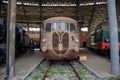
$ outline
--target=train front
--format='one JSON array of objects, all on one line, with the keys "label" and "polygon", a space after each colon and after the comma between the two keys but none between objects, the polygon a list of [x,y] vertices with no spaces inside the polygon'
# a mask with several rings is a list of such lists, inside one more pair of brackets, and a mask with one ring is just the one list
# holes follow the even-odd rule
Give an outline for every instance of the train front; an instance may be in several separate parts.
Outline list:
[{"label": "train front", "polygon": [[42,32],[41,39],[41,46],[42,52],[45,58],[49,60],[68,60],[77,58],[79,54],[79,38],[77,30],[77,22],[74,20],[70,18],[64,17],[54,17],[49,19],[48,19],[44,21],[44,31]]}]

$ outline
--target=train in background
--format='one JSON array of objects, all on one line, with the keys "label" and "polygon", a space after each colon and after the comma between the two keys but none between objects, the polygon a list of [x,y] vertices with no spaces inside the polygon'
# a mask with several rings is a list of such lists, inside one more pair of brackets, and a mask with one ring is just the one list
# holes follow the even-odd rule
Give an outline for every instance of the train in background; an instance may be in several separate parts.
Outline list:
[{"label": "train in background", "polygon": [[[26,32],[23,28],[22,26],[18,25],[16,25],[15,28],[15,53],[16,57],[18,55],[24,54],[22,53],[18,53],[30,47],[30,43],[31,39],[30,38],[26,33]],[[6,42],[7,28],[7,21],[4,19],[0,18],[0,61],[5,60],[6,56]]]},{"label": "train in background", "polygon": [[15,28],[15,47],[16,51],[18,51],[22,50],[22,51],[30,47],[31,43],[31,40],[28,34],[26,34],[26,32],[24,28],[22,27],[24,26],[16,25]]},{"label": "train in background", "polygon": [[[89,48],[94,50],[98,52],[96,53],[102,54],[109,55],[110,47],[110,41],[109,32],[109,28],[108,24],[109,26],[108,22],[103,22],[101,23],[96,27],[94,31],[92,31],[88,37],[86,42],[87,42],[86,46]],[[120,22],[118,22],[118,35],[119,43],[120,41]],[[119,44],[119,49],[120,47],[120,43]]]},{"label": "train in background", "polygon": [[50,18],[46,20],[43,22],[44,26],[44,29],[41,35],[41,49],[43,54],[46,59],[51,60],[67,60],[74,59],[78,58],[79,54],[79,46],[80,46],[79,42],[79,38],[77,26],[77,21],[75,21],[75,20],[68,17],[54,17]]}]

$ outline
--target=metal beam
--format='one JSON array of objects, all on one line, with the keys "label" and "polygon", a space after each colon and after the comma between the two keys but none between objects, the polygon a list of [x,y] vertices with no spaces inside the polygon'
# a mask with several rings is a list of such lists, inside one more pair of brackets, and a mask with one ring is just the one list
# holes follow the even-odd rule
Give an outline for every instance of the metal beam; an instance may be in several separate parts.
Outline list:
[{"label": "metal beam", "polygon": [[[39,5],[40,17],[40,21],[42,21],[42,0],[39,0]],[[41,32],[42,24],[40,24],[40,25],[39,29],[40,27],[39,39],[40,43],[39,41],[40,47],[40,52],[41,50]]]},{"label": "metal beam", "polygon": [[76,19],[78,22],[79,16],[78,17],[79,13],[78,15],[79,10],[78,12],[79,8],[79,3],[80,5],[79,0],[76,0],[76,8],[75,6],[76,12],[75,10],[76,14],[75,12],[76,15]]},{"label": "metal beam", "polygon": [[26,13],[24,3],[24,1],[22,0],[21,3],[22,3],[22,7],[24,15],[25,20],[27,17],[26,18]]},{"label": "metal beam", "polygon": [[6,60],[7,64],[6,62],[7,67],[6,71],[7,75],[7,79],[13,78],[15,75],[15,30],[16,16],[16,0],[8,0],[8,9],[7,24],[7,42],[6,40],[7,44],[7,52],[6,50],[7,56],[6,55],[7,62]]},{"label": "metal beam", "polygon": [[118,40],[118,32],[117,27],[118,25],[117,24],[116,9],[116,5],[115,1],[117,0],[107,0],[108,5],[107,3],[108,13],[109,24],[110,30],[110,47],[111,61],[111,71],[113,75],[118,76],[119,74],[120,69],[118,68],[120,68],[119,63],[119,55]]},{"label": "metal beam", "polygon": [[88,25],[89,29],[89,33],[90,31],[90,27],[92,23],[94,15],[96,8],[96,0],[94,2],[94,6],[93,6],[90,18]]},{"label": "metal beam", "polygon": [[42,0],[39,0],[39,9],[40,17],[40,21],[42,21]]},{"label": "metal beam", "polygon": [[34,23],[39,24],[43,22],[41,21],[33,21],[21,20],[17,20],[16,23]]}]

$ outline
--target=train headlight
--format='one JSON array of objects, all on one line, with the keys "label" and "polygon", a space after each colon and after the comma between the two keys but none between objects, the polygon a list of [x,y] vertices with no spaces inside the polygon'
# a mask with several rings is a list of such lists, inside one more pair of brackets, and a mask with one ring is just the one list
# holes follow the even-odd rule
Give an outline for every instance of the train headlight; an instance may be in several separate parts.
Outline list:
[{"label": "train headlight", "polygon": [[42,51],[45,52],[46,52],[46,47],[42,47]]},{"label": "train headlight", "polygon": [[80,41],[78,39],[74,39],[76,40],[74,41],[78,43]]},{"label": "train headlight", "polygon": [[46,40],[44,39],[41,41],[46,42]]},{"label": "train headlight", "polygon": [[79,51],[79,47],[76,46],[74,49],[76,53],[77,52]]}]

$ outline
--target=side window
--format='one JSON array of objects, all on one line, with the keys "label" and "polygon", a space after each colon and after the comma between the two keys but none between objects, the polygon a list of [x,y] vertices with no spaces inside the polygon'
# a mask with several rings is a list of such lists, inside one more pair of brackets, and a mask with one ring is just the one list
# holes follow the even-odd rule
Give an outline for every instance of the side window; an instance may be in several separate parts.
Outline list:
[{"label": "side window", "polygon": [[96,41],[101,41],[101,30],[97,30],[95,34]]},{"label": "side window", "polygon": [[76,28],[75,24],[71,23],[70,24],[70,31],[72,32],[76,32]]},{"label": "side window", "polygon": [[45,32],[50,32],[51,30],[51,23],[47,23],[45,26]]},{"label": "side window", "polygon": [[90,38],[91,43],[90,41],[91,46],[92,45],[95,45],[95,41],[94,40],[95,38],[93,34]]}]

